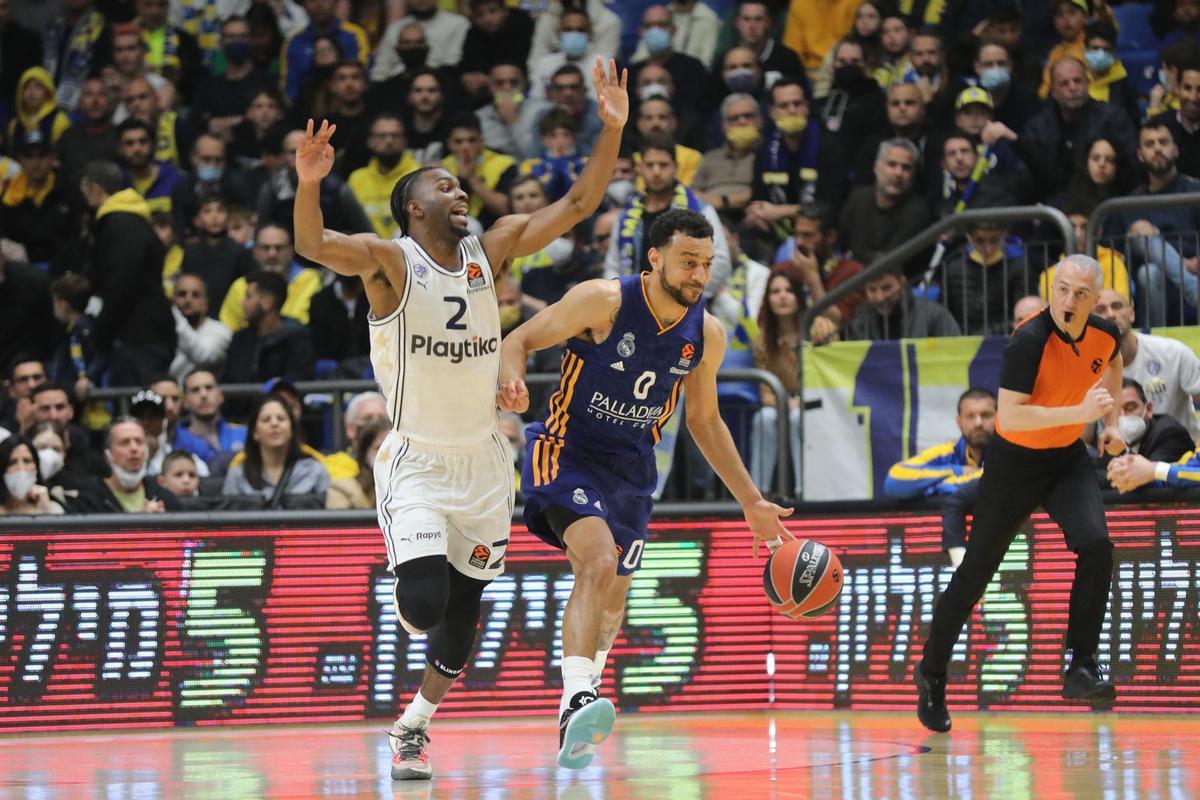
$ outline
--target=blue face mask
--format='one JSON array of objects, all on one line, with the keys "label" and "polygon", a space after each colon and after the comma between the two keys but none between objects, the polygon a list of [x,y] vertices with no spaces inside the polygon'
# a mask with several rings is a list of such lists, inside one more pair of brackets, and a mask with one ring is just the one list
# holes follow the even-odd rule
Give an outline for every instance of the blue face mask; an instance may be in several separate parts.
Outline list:
[{"label": "blue face mask", "polygon": [[196,167],[196,176],[201,183],[215,183],[220,181],[223,175],[223,166],[207,165],[203,164]]},{"label": "blue face mask", "polygon": [[586,51],[588,43],[588,33],[580,31],[563,31],[560,35],[560,46],[563,53],[570,58],[580,58]]},{"label": "blue face mask", "polygon": [[736,68],[724,73],[724,79],[731,92],[751,92],[755,87],[757,80],[755,71],[750,68]]},{"label": "blue face mask", "polygon": [[1008,86],[1011,80],[1011,76],[1008,68],[1000,66],[995,66],[986,68],[979,73],[979,82],[981,87],[990,91]]},{"label": "blue face mask", "polygon": [[1107,51],[1102,49],[1094,49],[1085,51],[1085,60],[1091,73],[1099,74],[1107,72],[1114,65],[1115,60],[1113,55]]},{"label": "blue face mask", "polygon": [[663,52],[670,46],[671,34],[667,29],[659,27],[653,27],[646,30],[643,36],[643,41],[649,53],[656,54]]}]

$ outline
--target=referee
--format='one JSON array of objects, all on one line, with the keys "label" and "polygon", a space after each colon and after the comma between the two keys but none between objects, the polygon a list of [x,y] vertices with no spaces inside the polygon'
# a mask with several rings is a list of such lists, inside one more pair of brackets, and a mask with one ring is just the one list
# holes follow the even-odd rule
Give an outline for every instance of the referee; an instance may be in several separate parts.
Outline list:
[{"label": "referee", "polygon": [[972,530],[962,562],[937,603],[922,660],[916,671],[919,720],[930,730],[944,732],[952,727],[945,700],[947,666],[954,646],[966,622],[1022,525],[1040,505],[1062,529],[1067,545],[1077,555],[1066,640],[1072,659],[1064,680],[1062,698],[1087,702],[1113,700],[1116,687],[1101,676],[1096,660],[1099,637],[1107,608],[1113,570],[1112,549],[1095,471],[1080,436],[1086,425],[1102,417],[1106,424],[1097,446],[1115,455],[1125,450],[1114,397],[1120,397],[1123,368],[1117,326],[1090,313],[1098,301],[1102,283],[1101,265],[1084,255],[1064,257],[1055,271],[1050,306],[1021,323],[1006,345],[1001,373],[995,434],[987,450]]}]

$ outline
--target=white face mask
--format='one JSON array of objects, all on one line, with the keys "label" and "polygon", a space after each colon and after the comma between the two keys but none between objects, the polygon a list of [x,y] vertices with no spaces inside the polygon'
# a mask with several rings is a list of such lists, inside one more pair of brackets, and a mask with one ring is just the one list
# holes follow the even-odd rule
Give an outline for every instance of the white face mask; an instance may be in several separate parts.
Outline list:
[{"label": "white face mask", "polygon": [[16,472],[6,473],[4,477],[5,486],[10,496],[19,501],[23,502],[37,481],[37,474],[33,471],[21,470]]},{"label": "white face mask", "polygon": [[1131,446],[1139,442],[1145,435],[1147,428],[1146,420],[1140,416],[1123,415],[1119,418],[1118,427],[1127,444]]},{"label": "white face mask", "polygon": [[131,492],[137,489],[142,483],[146,473],[146,468],[145,464],[139,469],[135,471],[128,471],[111,462],[110,458],[109,465],[120,486],[127,492]]},{"label": "white face mask", "polygon": [[44,479],[48,480],[53,477],[61,471],[65,464],[63,456],[58,451],[48,448],[42,448],[37,451],[39,462],[39,467]]},{"label": "white face mask", "polygon": [[619,207],[623,207],[633,193],[635,188],[633,180],[623,179],[619,179],[610,182],[607,188],[606,195],[611,205]]}]

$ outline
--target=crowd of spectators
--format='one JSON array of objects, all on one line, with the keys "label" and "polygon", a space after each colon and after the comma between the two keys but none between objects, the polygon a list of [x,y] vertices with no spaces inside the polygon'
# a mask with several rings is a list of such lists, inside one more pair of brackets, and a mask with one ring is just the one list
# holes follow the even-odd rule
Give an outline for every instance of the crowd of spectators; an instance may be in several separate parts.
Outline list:
[{"label": "crowd of spectators", "polygon": [[[624,275],[648,267],[645,227],[669,207],[698,209],[717,230],[709,302],[729,330],[729,365],[765,367],[785,384],[790,417],[800,413],[795,353],[802,342],[1007,333],[1017,310],[1036,310],[1065,247],[1057,233],[1029,224],[980,223],[878,274],[801,328],[805,310],[929,224],[963,211],[1043,201],[1065,211],[1078,233],[1101,201],[1123,194],[1160,195],[1200,191],[1200,3],[1160,0],[1137,8],[1161,49],[1140,71],[1123,63],[1122,30],[1111,0],[712,0],[674,0],[662,5],[546,0],[58,0],[17,9],[0,0],[0,363],[6,381],[0,420],[9,474],[37,473],[2,489],[4,511],[158,510],[226,503],[369,507],[370,463],[381,433],[378,397],[348,416],[344,451],[328,455],[334,439],[295,390],[296,381],[370,377],[367,306],[361,285],[296,256],[291,232],[296,150],[309,117],[336,123],[334,170],[319,190],[325,225],[348,233],[398,234],[389,199],[396,180],[423,165],[441,164],[470,194],[471,227],[480,232],[505,213],[533,211],[561,197],[579,176],[599,131],[590,67],[597,55],[630,67],[631,115],[620,157],[597,215],[539,252],[516,260],[498,293],[506,332],[585,278]],[[1144,326],[1197,322],[1200,207],[1179,206],[1110,218],[1098,253],[1107,284]],[[770,481],[779,402],[766,395],[748,434],[759,481]],[[128,418],[89,395],[103,385],[141,388]],[[264,386],[259,396],[222,397],[228,384]],[[555,369],[551,353],[538,355],[534,372]]]}]

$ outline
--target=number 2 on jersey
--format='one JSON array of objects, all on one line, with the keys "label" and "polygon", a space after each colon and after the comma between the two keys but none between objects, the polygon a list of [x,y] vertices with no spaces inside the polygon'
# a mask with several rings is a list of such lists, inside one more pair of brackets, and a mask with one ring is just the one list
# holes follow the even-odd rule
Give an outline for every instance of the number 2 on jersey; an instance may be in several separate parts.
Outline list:
[{"label": "number 2 on jersey", "polygon": [[467,330],[467,324],[459,322],[466,313],[467,305],[466,300],[460,297],[448,296],[443,298],[445,302],[458,308],[451,316],[446,325],[448,330]]},{"label": "number 2 on jersey", "polygon": [[634,385],[633,392],[635,398],[639,400],[646,400],[650,389],[656,381],[656,373],[652,371],[645,371],[639,376]]}]

